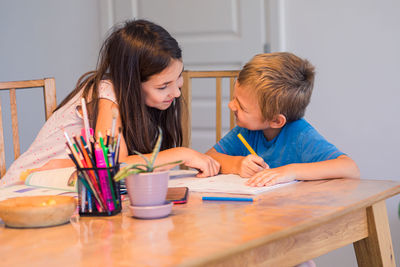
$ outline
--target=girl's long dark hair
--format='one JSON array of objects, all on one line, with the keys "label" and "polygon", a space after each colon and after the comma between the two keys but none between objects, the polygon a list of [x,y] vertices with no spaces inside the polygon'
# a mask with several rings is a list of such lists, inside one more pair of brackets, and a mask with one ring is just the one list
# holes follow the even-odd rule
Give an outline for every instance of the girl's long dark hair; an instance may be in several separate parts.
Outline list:
[{"label": "girl's long dark hair", "polygon": [[181,98],[177,98],[167,110],[160,110],[146,106],[144,96],[141,89],[141,83],[147,81],[150,77],[163,71],[173,59],[181,60],[182,52],[176,40],[162,27],[146,20],[127,21],[121,26],[117,26],[106,40],[101,48],[96,70],[86,73],[80,77],[75,88],[60,104],[57,109],[64,105],[83,89],[82,96],[87,100],[89,95],[92,101],[87,105],[92,128],[95,130],[98,112],[98,87],[101,80],[106,79],[110,80],[114,86],[114,90],[119,106],[119,113],[121,117],[123,128],[123,133],[130,156],[136,150],[142,153],[151,153],[158,133],[158,125],[163,131],[163,138],[162,149],[180,146],[182,142],[181,109]]}]

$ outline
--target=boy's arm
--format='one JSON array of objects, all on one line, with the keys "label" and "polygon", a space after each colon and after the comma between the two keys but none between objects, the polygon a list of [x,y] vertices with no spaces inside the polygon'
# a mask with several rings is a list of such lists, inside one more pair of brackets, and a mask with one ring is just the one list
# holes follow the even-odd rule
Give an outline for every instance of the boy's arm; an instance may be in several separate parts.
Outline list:
[{"label": "boy's arm", "polygon": [[318,162],[310,163],[297,164],[293,164],[297,178],[295,179],[308,180],[313,180],[335,178],[360,178],[360,173],[358,168],[355,162],[349,157],[345,155],[342,155],[335,159]]},{"label": "boy's arm", "polygon": [[220,166],[220,173],[227,174],[237,174],[243,177],[250,177],[266,168],[269,168],[262,158],[255,155],[249,155],[245,157],[243,156],[233,156],[217,152],[215,148],[211,148],[205,153],[210,156],[214,159],[219,162]]},{"label": "boy's arm", "polygon": [[253,186],[267,186],[295,180],[312,180],[336,178],[360,178],[360,172],[355,162],[349,157],[341,154],[338,158],[319,162],[309,163],[299,163],[291,164],[272,169],[265,170],[255,175],[247,181],[247,184]]}]

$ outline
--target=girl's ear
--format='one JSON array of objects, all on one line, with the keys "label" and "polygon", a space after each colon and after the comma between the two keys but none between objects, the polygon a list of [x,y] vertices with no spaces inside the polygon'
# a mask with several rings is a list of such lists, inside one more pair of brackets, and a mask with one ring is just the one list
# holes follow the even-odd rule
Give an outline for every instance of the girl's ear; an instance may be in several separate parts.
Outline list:
[{"label": "girl's ear", "polygon": [[273,128],[281,128],[285,125],[287,120],[286,121],[286,117],[282,114],[278,114],[278,116],[277,114],[271,122],[270,120],[270,126]]}]

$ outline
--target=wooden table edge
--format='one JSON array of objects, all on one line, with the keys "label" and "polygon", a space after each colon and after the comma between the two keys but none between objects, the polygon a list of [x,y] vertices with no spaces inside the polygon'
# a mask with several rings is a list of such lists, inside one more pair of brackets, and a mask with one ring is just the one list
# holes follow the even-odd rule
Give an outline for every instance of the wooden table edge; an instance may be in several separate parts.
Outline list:
[{"label": "wooden table edge", "polygon": [[[320,225],[355,212],[364,210],[366,214],[367,208],[381,201],[385,201],[387,199],[400,193],[400,183],[388,180],[382,180],[380,181],[393,182],[398,184],[382,192],[370,197],[367,201],[360,201],[348,207],[348,208],[333,212],[316,220],[310,220],[300,225],[294,229],[284,229],[264,237],[258,238],[248,242],[240,246],[229,249],[222,252],[218,252],[214,254],[200,259],[185,261],[177,266],[210,266],[210,263],[219,262],[224,259],[227,259],[236,254],[245,252],[278,240],[287,236],[288,232],[289,232],[293,235],[306,231],[311,228],[320,226]],[[361,240],[362,238],[352,241],[355,242]],[[282,188],[277,190],[284,190]]]}]

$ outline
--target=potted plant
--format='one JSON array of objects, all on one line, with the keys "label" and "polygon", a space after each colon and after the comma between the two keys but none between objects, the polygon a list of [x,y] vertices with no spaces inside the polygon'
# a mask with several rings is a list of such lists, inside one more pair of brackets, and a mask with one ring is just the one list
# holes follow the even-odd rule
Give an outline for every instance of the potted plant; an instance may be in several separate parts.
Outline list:
[{"label": "potted plant", "polygon": [[114,177],[115,181],[125,180],[129,198],[132,206],[151,206],[164,204],[168,188],[169,172],[167,171],[155,172],[156,169],[164,166],[182,163],[182,161],[178,161],[170,162],[154,166],[156,158],[160,150],[162,139],[162,131],[159,127],[159,134],[151,155],[150,159],[148,159],[141,153],[135,150],[134,152],[143,158],[146,164],[138,163],[131,164],[120,170]]}]

